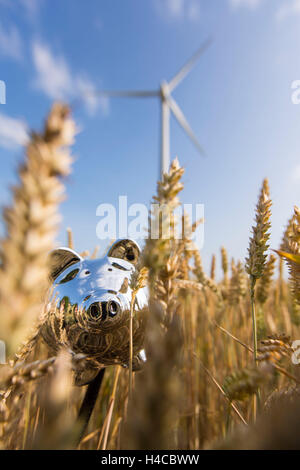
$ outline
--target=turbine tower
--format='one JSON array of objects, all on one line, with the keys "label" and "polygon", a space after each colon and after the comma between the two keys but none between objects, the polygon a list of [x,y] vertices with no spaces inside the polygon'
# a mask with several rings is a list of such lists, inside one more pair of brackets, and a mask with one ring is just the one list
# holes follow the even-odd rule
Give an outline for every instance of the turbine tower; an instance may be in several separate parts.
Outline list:
[{"label": "turbine tower", "polygon": [[183,66],[173,78],[168,82],[162,81],[158,90],[127,90],[123,91],[105,90],[100,90],[92,93],[103,96],[125,98],[159,98],[161,103],[161,145],[160,166],[161,176],[168,171],[170,163],[170,114],[172,113],[180,125],[194,144],[201,155],[204,155],[204,152],[180,107],[171,95],[173,91],[179,84],[189,73],[196,63],[199,58],[211,43],[211,39],[207,39],[196,52]]}]

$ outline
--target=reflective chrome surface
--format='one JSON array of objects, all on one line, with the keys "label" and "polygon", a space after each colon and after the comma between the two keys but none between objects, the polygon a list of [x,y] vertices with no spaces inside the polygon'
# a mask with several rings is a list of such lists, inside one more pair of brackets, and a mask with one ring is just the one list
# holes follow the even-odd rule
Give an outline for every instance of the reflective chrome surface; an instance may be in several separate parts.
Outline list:
[{"label": "reflective chrome surface", "polygon": [[[73,306],[77,305],[79,309],[84,309],[89,312],[93,309],[90,307],[98,305],[100,312],[98,319],[104,322],[116,316],[125,311],[130,309],[130,305],[132,293],[130,286],[131,277],[136,268],[129,262],[118,258],[106,257],[104,259],[90,260],[86,260],[82,259],[63,270],[54,281],[53,298],[59,302],[67,299],[69,304]],[[147,295],[145,289],[140,289],[137,294],[135,309],[139,310],[147,306]],[[103,308],[105,303],[107,304],[107,309]]]},{"label": "reflective chrome surface", "polygon": [[[105,365],[116,364],[121,364],[126,367],[129,360],[129,325],[130,307],[132,296],[131,282],[140,253],[138,245],[133,240],[121,240],[114,243],[104,258],[92,260],[83,258],[74,251],[67,248],[60,248],[51,253],[51,274],[53,282],[53,290],[49,304],[56,305],[55,313],[51,314],[43,332],[43,336],[48,345],[54,352],[57,348],[57,332],[63,330],[64,342],[76,353],[84,353],[88,358],[86,370],[77,382],[80,386],[87,381],[86,377],[92,377],[94,371]],[[137,292],[134,308],[135,312],[133,328],[134,367],[139,368],[140,363],[146,360],[142,352],[144,337],[144,332],[148,306],[148,291],[146,287]]]}]

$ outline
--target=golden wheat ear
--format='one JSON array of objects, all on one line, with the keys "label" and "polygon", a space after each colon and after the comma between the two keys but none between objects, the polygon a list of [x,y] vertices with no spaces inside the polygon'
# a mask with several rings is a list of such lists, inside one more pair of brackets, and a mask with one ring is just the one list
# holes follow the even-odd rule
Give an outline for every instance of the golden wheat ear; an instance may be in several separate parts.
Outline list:
[{"label": "golden wheat ear", "polygon": [[68,267],[83,260],[81,256],[73,250],[69,248],[62,247],[52,251],[49,255],[50,279],[52,282],[58,277],[60,273]]}]

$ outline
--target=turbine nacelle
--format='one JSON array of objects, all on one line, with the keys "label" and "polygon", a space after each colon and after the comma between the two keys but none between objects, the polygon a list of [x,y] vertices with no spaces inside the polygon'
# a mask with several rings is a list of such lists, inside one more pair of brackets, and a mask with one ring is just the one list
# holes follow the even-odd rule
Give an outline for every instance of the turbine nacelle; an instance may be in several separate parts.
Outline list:
[{"label": "turbine nacelle", "polygon": [[170,93],[169,85],[165,80],[161,82],[160,87],[160,96],[162,100],[168,100]]}]

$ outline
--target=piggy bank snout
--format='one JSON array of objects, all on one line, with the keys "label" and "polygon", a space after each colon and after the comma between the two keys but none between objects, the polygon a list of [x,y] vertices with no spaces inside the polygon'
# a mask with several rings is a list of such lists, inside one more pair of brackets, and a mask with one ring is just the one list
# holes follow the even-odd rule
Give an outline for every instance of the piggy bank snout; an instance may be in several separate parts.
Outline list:
[{"label": "piggy bank snout", "polygon": [[103,321],[107,319],[108,318],[112,318],[119,314],[122,311],[121,306],[117,301],[112,299],[113,300],[101,301],[93,302],[89,307],[87,311],[88,315],[94,320],[99,320]]}]

